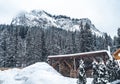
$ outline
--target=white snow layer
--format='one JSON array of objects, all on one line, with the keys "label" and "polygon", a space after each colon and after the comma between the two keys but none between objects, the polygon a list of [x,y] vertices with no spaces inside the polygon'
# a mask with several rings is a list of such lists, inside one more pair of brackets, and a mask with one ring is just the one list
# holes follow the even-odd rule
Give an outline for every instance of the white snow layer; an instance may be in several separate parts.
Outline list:
[{"label": "white snow layer", "polygon": [[47,63],[41,62],[37,62],[39,63],[36,63],[32,65],[22,69],[13,69],[2,71],[0,71],[0,84],[76,84],[76,81],[78,80],[71,78],[65,77],[60,74],[49,65]]},{"label": "white snow layer", "polygon": [[[37,63],[36,63],[32,65],[22,69],[11,69],[3,71],[0,71],[0,84],[76,84],[77,80],[78,79],[65,77],[60,74],[55,70],[48,64],[44,62],[39,62]],[[91,84],[92,80],[91,78],[87,78],[87,84]],[[114,82],[113,84],[115,84]]]}]

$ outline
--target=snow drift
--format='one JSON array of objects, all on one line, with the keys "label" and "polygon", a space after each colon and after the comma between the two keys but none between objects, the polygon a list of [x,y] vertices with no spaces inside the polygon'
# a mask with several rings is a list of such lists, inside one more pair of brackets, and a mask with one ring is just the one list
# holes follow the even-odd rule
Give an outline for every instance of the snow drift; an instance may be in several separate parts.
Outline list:
[{"label": "snow drift", "polygon": [[12,69],[4,71],[0,71],[0,84],[76,84],[76,79],[75,79],[64,77],[55,70],[50,66],[46,63],[42,62],[37,62],[39,63],[36,63],[23,69]]}]

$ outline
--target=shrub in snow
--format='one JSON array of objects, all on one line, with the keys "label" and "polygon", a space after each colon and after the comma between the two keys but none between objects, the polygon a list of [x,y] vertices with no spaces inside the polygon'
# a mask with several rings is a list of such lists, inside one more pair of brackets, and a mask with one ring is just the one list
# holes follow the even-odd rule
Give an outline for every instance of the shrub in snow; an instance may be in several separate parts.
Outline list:
[{"label": "shrub in snow", "polygon": [[101,59],[97,64],[94,60],[93,65],[93,84],[107,84],[108,80],[108,74],[107,69],[103,61]]},{"label": "shrub in snow", "polygon": [[120,67],[117,72],[117,79],[120,80]]},{"label": "shrub in snow", "polygon": [[86,76],[84,68],[85,67],[84,64],[83,60],[80,60],[79,65],[79,72],[77,73],[79,73],[78,77],[79,75],[78,79],[77,84],[86,84]]},{"label": "shrub in snow", "polygon": [[109,82],[115,81],[115,80],[119,79],[119,72],[120,72],[118,67],[119,67],[117,62],[114,60],[108,60],[106,63],[106,64],[108,70],[109,78]]}]

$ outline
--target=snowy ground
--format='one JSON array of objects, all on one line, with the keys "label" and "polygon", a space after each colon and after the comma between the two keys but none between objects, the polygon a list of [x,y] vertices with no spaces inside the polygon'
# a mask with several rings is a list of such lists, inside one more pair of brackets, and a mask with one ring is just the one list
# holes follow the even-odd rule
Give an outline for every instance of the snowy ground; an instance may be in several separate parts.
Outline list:
[{"label": "snowy ground", "polygon": [[[49,65],[47,63],[41,62],[37,62],[39,63],[36,63],[30,66],[23,69],[13,69],[2,71],[0,71],[0,84],[76,84],[77,79],[76,79],[65,77],[60,74]],[[87,84],[91,84],[92,79],[88,78],[87,81],[88,81]],[[117,81],[113,84],[117,84],[115,83],[120,81]]]}]

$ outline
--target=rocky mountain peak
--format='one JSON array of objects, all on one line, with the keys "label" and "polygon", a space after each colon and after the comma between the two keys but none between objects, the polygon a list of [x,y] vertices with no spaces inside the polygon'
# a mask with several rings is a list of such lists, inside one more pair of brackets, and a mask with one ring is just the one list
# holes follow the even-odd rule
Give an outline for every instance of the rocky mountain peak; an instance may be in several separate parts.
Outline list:
[{"label": "rocky mountain peak", "polygon": [[52,27],[61,28],[67,30],[73,31],[78,30],[79,32],[80,28],[80,27],[81,22],[84,27],[86,23],[90,26],[90,28],[92,31],[94,33],[101,36],[102,35],[104,34],[101,32],[92,24],[90,19],[86,18],[79,19],[73,18],[67,17],[69,16],[61,15],[52,15],[48,13],[43,10],[33,10],[30,12],[23,12],[19,14],[18,15],[18,16],[13,19],[11,23],[12,25],[16,25],[29,26],[41,26],[45,28]]}]

